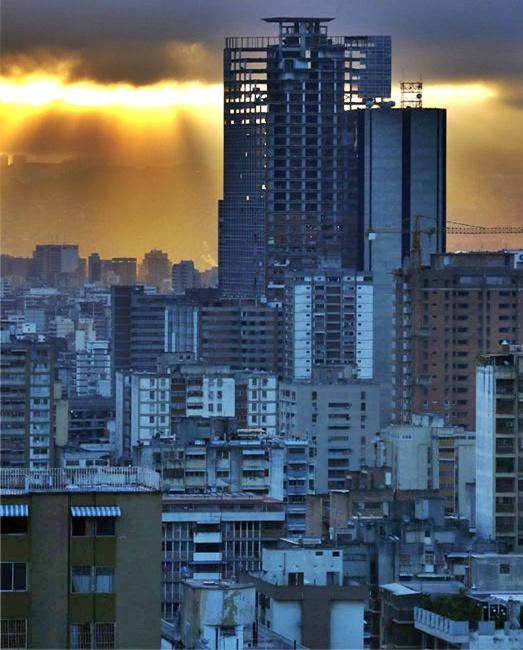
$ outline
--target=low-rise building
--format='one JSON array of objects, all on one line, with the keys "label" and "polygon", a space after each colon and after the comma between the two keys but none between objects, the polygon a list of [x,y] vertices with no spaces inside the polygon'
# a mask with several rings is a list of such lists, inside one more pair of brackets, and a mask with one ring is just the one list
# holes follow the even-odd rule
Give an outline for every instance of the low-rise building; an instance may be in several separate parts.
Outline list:
[{"label": "low-rise building", "polygon": [[260,570],[262,548],[275,546],[284,533],[285,517],[284,503],[270,497],[245,494],[163,494],[162,528],[162,617],[171,620],[178,610],[181,600],[181,581],[187,578],[206,580],[238,579],[242,573]]},{"label": "low-rise building", "polygon": [[1,608],[1,647],[6,648],[152,648],[160,646],[160,622],[161,502],[158,476],[153,472],[136,468],[101,468],[89,470],[50,470],[0,469],[1,559],[2,563]]},{"label": "low-rise building", "polygon": [[363,648],[364,608],[368,592],[366,587],[343,584],[343,557],[340,549],[315,545],[310,547],[297,544],[284,547],[270,549],[264,548],[262,554],[262,572],[249,573],[258,593],[258,618],[260,623],[275,632],[308,648],[355,649]]}]

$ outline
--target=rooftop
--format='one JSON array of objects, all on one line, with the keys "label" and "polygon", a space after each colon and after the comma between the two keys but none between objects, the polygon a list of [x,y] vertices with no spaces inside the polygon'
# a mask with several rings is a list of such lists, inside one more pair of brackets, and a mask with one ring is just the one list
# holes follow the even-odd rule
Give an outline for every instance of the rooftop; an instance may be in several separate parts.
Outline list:
[{"label": "rooftop", "polygon": [[0,492],[1,496],[33,493],[113,492],[143,492],[160,491],[160,479],[159,474],[151,470],[135,467],[98,467],[92,468],[58,469],[44,469],[38,470],[25,468],[17,469],[0,469]]},{"label": "rooftop", "polygon": [[335,19],[331,17],[292,17],[270,17],[261,19],[265,22],[271,23],[290,22],[330,22]]}]

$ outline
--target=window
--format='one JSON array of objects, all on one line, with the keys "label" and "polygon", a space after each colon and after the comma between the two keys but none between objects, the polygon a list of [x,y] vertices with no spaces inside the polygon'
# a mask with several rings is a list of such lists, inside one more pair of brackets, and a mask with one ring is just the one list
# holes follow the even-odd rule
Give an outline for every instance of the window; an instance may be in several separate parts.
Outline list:
[{"label": "window", "polygon": [[72,571],[71,590],[74,593],[89,593],[91,590],[91,567],[72,567]]},{"label": "window", "polygon": [[88,532],[87,519],[86,517],[73,517],[71,521],[71,532],[72,536],[87,536]]},{"label": "window", "polygon": [[499,565],[499,573],[507,575],[510,574],[510,564],[504,563],[503,563]]},{"label": "window", "polygon": [[0,517],[0,533],[3,535],[22,535],[27,533],[27,517],[8,517]]},{"label": "window", "polygon": [[98,593],[112,593],[113,589],[114,569],[107,567],[95,567],[95,591]]},{"label": "window", "polygon": [[82,624],[72,624],[70,631],[71,648],[76,649],[83,649],[92,650],[90,649],[102,650],[115,648],[115,623],[84,623]]},{"label": "window", "polygon": [[302,586],[304,583],[304,576],[303,572],[289,572],[288,575],[288,585],[291,586]]},{"label": "window", "polygon": [[1,591],[27,591],[26,567],[26,563],[1,562]]},{"label": "window", "polygon": [[115,521],[116,521],[114,517],[97,517],[95,521],[96,521],[96,536],[115,536]]},{"label": "window", "polygon": [[27,623],[25,619],[2,619],[0,626],[0,647],[6,649],[23,648],[27,648]]},{"label": "window", "polygon": [[76,567],[72,567],[71,573],[72,577],[71,584],[71,589],[72,593],[113,593],[114,589],[114,568],[110,567],[99,567],[80,566]]}]

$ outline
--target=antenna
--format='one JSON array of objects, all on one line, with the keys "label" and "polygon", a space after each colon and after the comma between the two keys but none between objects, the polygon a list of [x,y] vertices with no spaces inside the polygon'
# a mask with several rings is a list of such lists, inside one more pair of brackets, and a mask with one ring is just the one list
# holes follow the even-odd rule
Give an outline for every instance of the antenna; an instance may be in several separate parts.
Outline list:
[{"label": "antenna", "polygon": [[403,81],[400,83],[401,97],[401,108],[422,108],[422,93],[423,85],[422,81]]}]

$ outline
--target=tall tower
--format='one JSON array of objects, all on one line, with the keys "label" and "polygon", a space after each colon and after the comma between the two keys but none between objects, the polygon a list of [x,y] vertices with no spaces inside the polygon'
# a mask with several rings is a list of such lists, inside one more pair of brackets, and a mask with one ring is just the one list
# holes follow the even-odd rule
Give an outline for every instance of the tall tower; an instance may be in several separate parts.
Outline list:
[{"label": "tall tower", "polygon": [[254,298],[263,296],[280,297],[285,272],[321,267],[339,268],[357,265],[356,230],[350,219],[348,207],[348,181],[349,139],[346,111],[390,96],[391,56],[390,36],[328,36],[327,25],[331,18],[276,17],[264,20],[278,26],[278,36],[227,38],[224,54],[224,197],[219,210],[219,275],[222,294],[229,297]]}]

